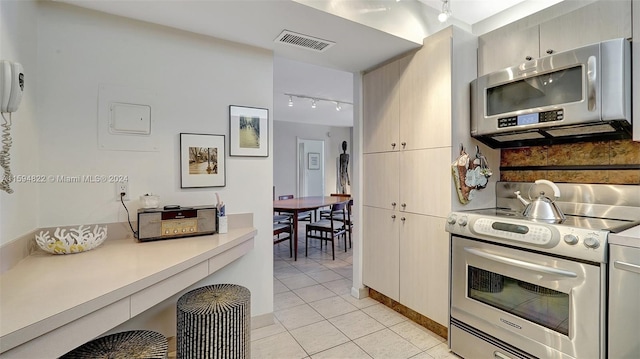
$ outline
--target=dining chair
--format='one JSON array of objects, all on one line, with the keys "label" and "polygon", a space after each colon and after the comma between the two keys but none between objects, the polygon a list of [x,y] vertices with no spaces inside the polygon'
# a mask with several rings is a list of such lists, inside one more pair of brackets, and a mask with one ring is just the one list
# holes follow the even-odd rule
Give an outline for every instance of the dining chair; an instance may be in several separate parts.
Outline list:
[{"label": "dining chair", "polygon": [[[274,215],[273,230],[273,235],[274,245],[285,241],[289,241],[290,257],[294,256],[293,255],[293,224],[291,220],[291,216],[287,217],[287,221],[276,221],[276,220]],[[286,235],[282,237],[281,235]]]},{"label": "dining chair", "polygon": [[347,229],[347,235],[350,249],[352,246],[352,228],[353,224],[351,214],[352,214],[353,198],[348,194],[331,194],[331,196],[348,197],[351,199],[347,202],[346,211],[346,215],[341,211],[334,213],[329,209],[320,211],[320,218],[328,219],[330,217],[336,220],[344,222]]},{"label": "dining chair", "polygon": [[[305,256],[308,256],[309,239],[320,239],[322,249],[322,242],[324,241],[329,242],[330,241],[332,245],[332,257],[335,261],[335,241],[342,237],[345,239],[345,253],[347,250],[347,227],[344,221],[336,220],[332,218],[326,218],[306,225],[305,246]],[[346,202],[333,204],[331,207],[331,213],[337,214],[340,213],[346,218]]]}]

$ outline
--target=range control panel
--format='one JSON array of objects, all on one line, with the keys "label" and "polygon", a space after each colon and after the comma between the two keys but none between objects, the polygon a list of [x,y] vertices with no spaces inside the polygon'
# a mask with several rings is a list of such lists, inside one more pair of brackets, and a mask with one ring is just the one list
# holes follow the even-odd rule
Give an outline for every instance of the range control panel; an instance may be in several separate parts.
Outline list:
[{"label": "range control panel", "polygon": [[548,228],[540,225],[532,224],[525,224],[514,223],[485,218],[480,218],[473,222],[473,231],[478,234],[483,234],[536,245],[544,246],[549,244],[553,239],[553,232]]},{"label": "range control panel", "polygon": [[502,128],[519,126],[539,123],[556,121],[560,121],[564,119],[564,109],[557,109],[559,110],[554,110],[536,113],[524,114],[522,115],[506,117],[498,119],[498,128]]},{"label": "range control panel", "polygon": [[448,217],[446,223],[446,230],[453,235],[460,235],[473,239],[477,239],[529,249],[540,252],[549,253],[601,263],[606,263],[606,245],[609,231],[574,227],[560,224],[539,222],[527,219],[480,215],[469,212],[453,212]]}]

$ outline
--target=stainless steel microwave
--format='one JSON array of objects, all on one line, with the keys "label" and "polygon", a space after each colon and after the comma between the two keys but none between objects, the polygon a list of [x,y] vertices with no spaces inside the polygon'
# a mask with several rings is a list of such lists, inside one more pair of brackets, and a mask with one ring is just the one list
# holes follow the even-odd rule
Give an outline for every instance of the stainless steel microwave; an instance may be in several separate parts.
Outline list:
[{"label": "stainless steel microwave", "polygon": [[631,85],[630,42],[624,39],[615,39],[540,58],[479,77],[471,83],[471,136],[494,148],[516,147],[597,140],[631,138]]}]

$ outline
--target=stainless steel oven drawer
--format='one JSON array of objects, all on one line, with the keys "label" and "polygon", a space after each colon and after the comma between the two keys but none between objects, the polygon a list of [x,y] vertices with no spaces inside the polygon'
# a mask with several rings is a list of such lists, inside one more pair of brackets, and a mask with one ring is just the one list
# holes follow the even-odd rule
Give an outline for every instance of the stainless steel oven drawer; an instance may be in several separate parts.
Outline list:
[{"label": "stainless steel oven drawer", "polygon": [[450,329],[450,345],[453,352],[459,356],[468,359],[534,359],[536,358],[529,355],[511,346],[485,334],[467,326],[462,323],[456,323],[452,322]]}]

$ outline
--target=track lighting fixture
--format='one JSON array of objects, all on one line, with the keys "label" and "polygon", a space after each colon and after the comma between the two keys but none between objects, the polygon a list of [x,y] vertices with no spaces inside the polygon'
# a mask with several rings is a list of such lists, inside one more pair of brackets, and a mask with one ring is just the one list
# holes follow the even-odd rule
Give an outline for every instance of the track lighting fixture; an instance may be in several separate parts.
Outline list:
[{"label": "track lighting fixture", "polygon": [[443,4],[442,5],[442,10],[440,14],[438,16],[438,20],[443,23],[447,21],[451,16],[452,15],[450,7],[450,0],[442,0]]},{"label": "track lighting fixture", "polygon": [[312,97],[307,95],[295,94],[285,93],[284,95],[289,97],[288,102],[288,107],[293,107],[293,97],[295,97],[303,99],[307,99],[311,101],[311,108],[317,108],[319,102],[327,102],[334,103],[336,107],[336,111],[341,111],[343,105],[353,105],[353,103],[345,101],[325,98]]}]

